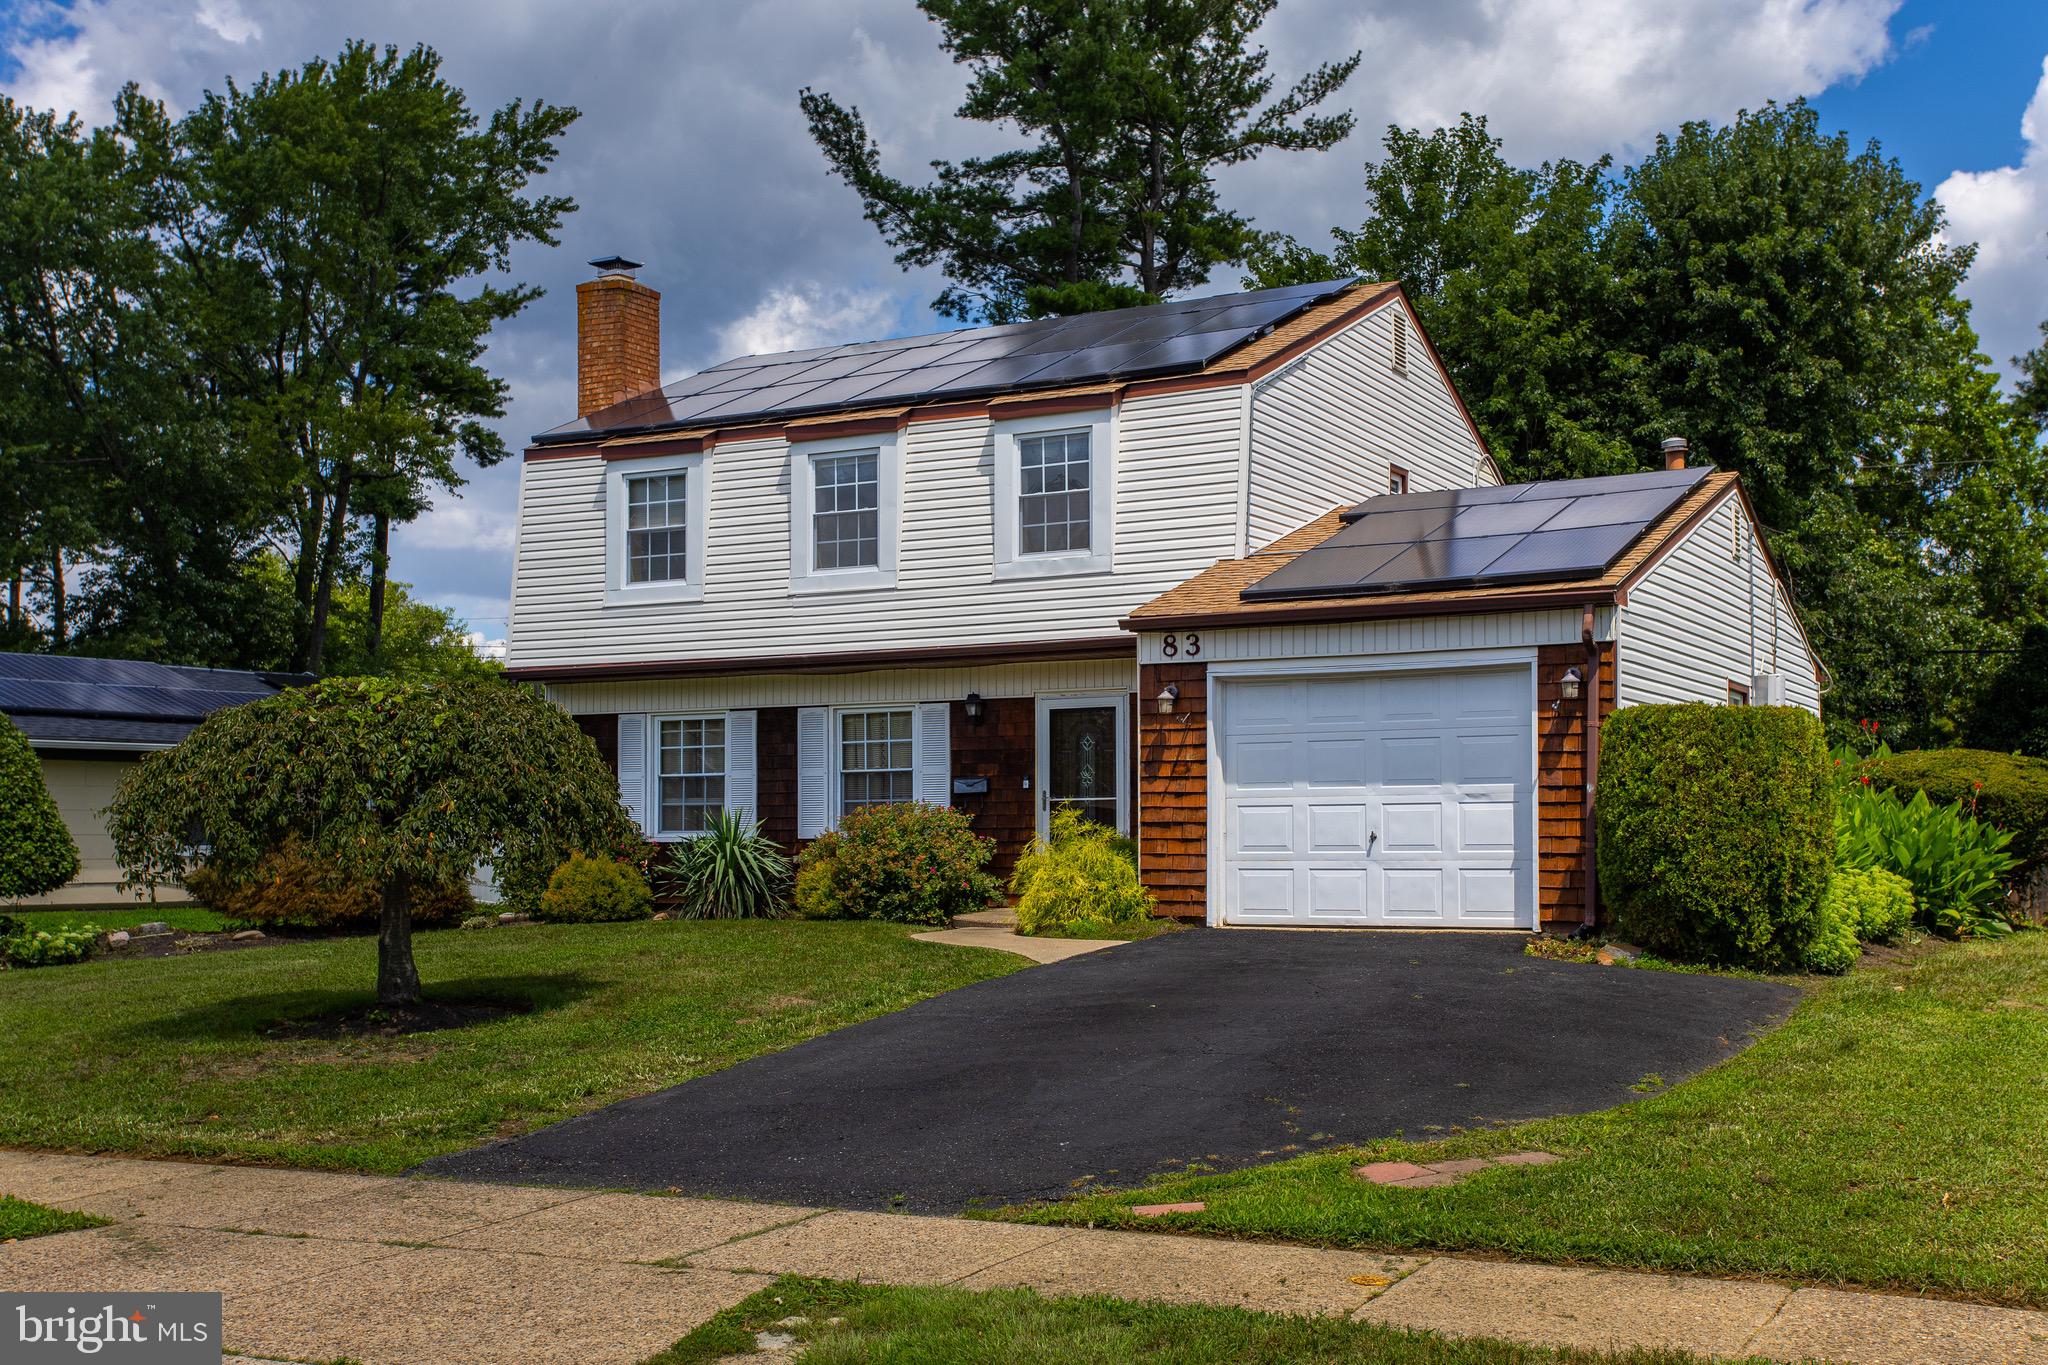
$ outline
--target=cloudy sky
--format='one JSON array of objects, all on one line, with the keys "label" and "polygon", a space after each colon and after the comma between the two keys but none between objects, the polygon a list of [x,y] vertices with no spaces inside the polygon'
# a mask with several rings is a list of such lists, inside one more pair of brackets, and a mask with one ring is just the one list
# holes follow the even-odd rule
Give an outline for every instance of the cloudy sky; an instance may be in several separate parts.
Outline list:
[{"label": "cloudy sky", "polygon": [[[494,336],[488,363],[513,384],[505,431],[512,445],[574,413],[573,287],[589,258],[617,252],[649,263],[642,276],[663,291],[663,356],[669,379],[731,355],[925,330],[935,279],[899,273],[845,187],[827,176],[796,109],[797,90],[810,84],[861,106],[892,165],[907,174],[931,159],[989,147],[988,136],[949,117],[964,84],[910,0],[407,0],[0,0],[0,87],[22,102],[101,117],[125,80],[183,110],[206,88],[334,51],[347,37],[435,46],[477,107],[537,97],[583,110],[547,187],[579,201],[559,250],[526,250],[514,272],[550,293]],[[1880,142],[1948,208],[1952,237],[1981,247],[1970,290],[1987,350],[2001,362],[2031,345],[2048,307],[2048,5],[1974,0],[1283,0],[1263,35],[1283,82],[1319,60],[1361,48],[1367,60],[1341,97],[1359,114],[1360,133],[1323,157],[1273,156],[1229,176],[1227,200],[1267,225],[1314,237],[1359,217],[1358,171],[1385,123],[1438,126],[1467,109],[1488,114],[1515,158],[1637,156],[1658,132],[1691,117],[1721,120],[1770,98],[1814,97],[1828,125]],[[486,471],[396,538],[395,573],[494,637],[503,634],[517,473],[511,466]]]}]

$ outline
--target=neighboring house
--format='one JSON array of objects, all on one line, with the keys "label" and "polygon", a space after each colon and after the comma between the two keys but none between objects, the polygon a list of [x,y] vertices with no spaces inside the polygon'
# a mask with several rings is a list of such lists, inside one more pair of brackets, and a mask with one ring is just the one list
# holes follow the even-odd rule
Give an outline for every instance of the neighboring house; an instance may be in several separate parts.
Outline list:
[{"label": "neighboring house", "polygon": [[[61,890],[22,904],[77,905],[113,902],[131,898],[120,889],[121,874],[102,816],[123,776],[147,753],[175,746],[206,716],[221,708],[263,698],[304,680],[301,676],[173,666],[121,659],[0,653],[0,711],[27,736],[41,763],[44,780],[81,855],[79,874]],[[172,886],[159,892],[157,899],[183,900],[183,890]]]},{"label": "neighboring house", "polygon": [[[1412,818],[1396,840],[1414,867],[1434,866],[1442,892],[1425,915],[1414,887],[1388,905],[1380,780],[1354,782],[1348,803],[1367,813],[1366,848],[1319,844],[1330,818],[1306,800],[1290,818],[1287,911],[1272,911],[1279,876],[1237,911],[1220,891],[1250,849],[1205,804],[1215,758],[1203,703],[1209,663],[1304,660],[1384,686],[1391,665],[1430,688],[1444,665],[1481,665],[1481,703],[1510,710],[1506,668],[1533,690],[1539,650],[1580,647],[1578,607],[1545,603],[1542,631],[1520,622],[1528,592],[1479,587],[1394,629],[1295,625],[1289,608],[1236,595],[1339,527],[1335,510],[1369,497],[1514,500],[1397,285],[1345,281],[730,361],[659,388],[658,296],[614,258],[578,290],[579,418],[537,436],[525,456],[507,664],[511,677],[542,682],[614,763],[625,803],[651,839],[687,838],[720,808],[751,813],[785,846],[815,837],[860,803],[920,799],[962,808],[1009,862],[1061,803],[1140,836],[1142,871],[1167,912],[1233,922],[1534,924],[1537,917],[1537,784],[1577,783],[1559,720],[1532,692],[1505,734],[1528,739],[1528,762],[1500,769],[1506,813],[1458,804],[1454,767],[1398,778],[1442,788],[1441,814],[1493,821],[1494,834],[1447,841],[1422,861]],[[1689,584],[1655,617],[1657,586],[1634,583],[1646,681],[1658,631],[1706,629],[1743,666],[1685,693],[1722,701],[1757,674],[1726,610],[1702,614]],[[1362,699],[1342,717],[1294,705],[1271,722],[1301,737],[1326,724],[1423,726],[1418,718]],[[1545,818],[1544,917],[1561,916],[1570,884]],[[1682,510],[1650,527],[1641,545],[1689,543],[1696,523]],[[1358,900],[1334,915],[1320,892],[1341,865]],[[1316,607],[1332,619],[1373,617],[1391,598]],[[1303,749],[1287,781],[1316,786],[1318,751]],[[1490,712],[1447,713],[1437,747]],[[1617,619],[1609,586],[1594,638],[1612,642]],[[1714,515],[1723,515],[1733,479],[1713,477]],[[1561,731],[1556,752],[1535,753],[1537,729]],[[1495,639],[1471,620],[1516,620]],[[1772,591],[1774,619],[1789,619],[1789,599]],[[1746,519],[1725,544],[1756,542]]]}]

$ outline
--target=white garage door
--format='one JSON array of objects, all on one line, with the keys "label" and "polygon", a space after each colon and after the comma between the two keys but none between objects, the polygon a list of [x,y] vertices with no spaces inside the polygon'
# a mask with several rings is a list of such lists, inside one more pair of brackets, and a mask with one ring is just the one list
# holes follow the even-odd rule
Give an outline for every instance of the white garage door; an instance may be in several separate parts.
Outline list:
[{"label": "white garage door", "polygon": [[1219,720],[1223,786],[1223,918],[1237,924],[1511,927],[1528,925],[1534,899],[1534,806],[1530,670],[1516,667],[1224,682]]}]

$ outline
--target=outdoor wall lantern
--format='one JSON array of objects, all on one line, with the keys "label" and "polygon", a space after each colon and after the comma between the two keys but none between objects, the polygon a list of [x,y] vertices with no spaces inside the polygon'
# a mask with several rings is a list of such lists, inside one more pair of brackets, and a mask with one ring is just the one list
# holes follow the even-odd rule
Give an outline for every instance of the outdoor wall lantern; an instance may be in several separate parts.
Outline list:
[{"label": "outdoor wall lantern", "polygon": [[1158,714],[1169,715],[1174,713],[1179,691],[1177,684],[1169,683],[1157,696],[1155,700],[1155,707]]},{"label": "outdoor wall lantern", "polygon": [[971,722],[978,723],[982,718],[984,707],[983,700],[978,693],[970,692],[964,699],[963,707],[966,718]]},{"label": "outdoor wall lantern", "polygon": [[1560,680],[1560,696],[1564,701],[1576,701],[1581,697],[1582,676],[1578,668],[1574,666],[1567,669]]}]

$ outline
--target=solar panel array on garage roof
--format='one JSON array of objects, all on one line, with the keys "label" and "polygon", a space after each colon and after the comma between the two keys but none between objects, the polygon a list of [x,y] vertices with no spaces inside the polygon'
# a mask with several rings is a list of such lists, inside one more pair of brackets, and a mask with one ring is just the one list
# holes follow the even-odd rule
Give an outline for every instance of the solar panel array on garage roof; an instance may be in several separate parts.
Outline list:
[{"label": "solar panel array on garage roof", "polygon": [[1375,497],[1343,513],[1342,529],[1241,592],[1245,600],[1349,596],[1533,580],[1590,577],[1601,573],[1711,472],[1705,466],[1650,473]]},{"label": "solar panel array on garage roof", "polygon": [[694,423],[725,423],[805,414],[858,405],[968,398],[998,392],[1194,370],[1357,282],[1340,280],[1094,313],[728,360],[652,393],[612,405],[537,435],[538,443],[558,443]]},{"label": "solar panel array on garage roof", "polygon": [[162,722],[196,722],[217,709],[273,696],[281,687],[299,679],[283,675],[165,665],[134,660],[0,653],[0,713],[19,717],[38,716]]}]

